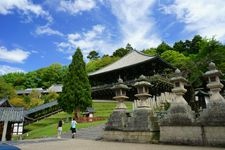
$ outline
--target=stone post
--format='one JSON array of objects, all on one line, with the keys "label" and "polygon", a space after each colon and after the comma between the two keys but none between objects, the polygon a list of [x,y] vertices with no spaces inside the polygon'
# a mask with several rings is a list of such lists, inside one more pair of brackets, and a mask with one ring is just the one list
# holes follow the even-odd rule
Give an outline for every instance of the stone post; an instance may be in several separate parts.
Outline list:
[{"label": "stone post", "polygon": [[150,106],[148,102],[147,103],[147,99],[148,99],[150,95],[149,92],[149,88],[151,85],[147,80],[145,76],[143,75],[141,75],[138,80],[139,81],[134,84],[134,85],[137,89],[137,94],[134,95],[138,98],[138,99],[140,102],[138,106],[136,107],[139,108],[150,108]]}]

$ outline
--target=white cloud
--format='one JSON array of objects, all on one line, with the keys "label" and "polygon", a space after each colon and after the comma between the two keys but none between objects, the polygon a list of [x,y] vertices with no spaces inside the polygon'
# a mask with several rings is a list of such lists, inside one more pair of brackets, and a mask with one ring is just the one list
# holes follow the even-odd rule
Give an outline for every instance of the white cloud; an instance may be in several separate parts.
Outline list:
[{"label": "white cloud", "polygon": [[35,14],[37,16],[41,16],[45,18],[50,22],[52,22],[52,18],[47,11],[43,10],[43,8],[39,5],[34,4],[29,0],[0,0],[0,14],[6,15],[8,14],[12,14],[14,9],[21,11],[24,16],[25,14],[28,18],[26,19],[30,20],[31,16],[30,17],[30,13]]},{"label": "white cloud", "polygon": [[70,14],[74,15],[81,12],[85,11],[89,11],[96,7],[96,3],[95,0],[69,0],[67,1],[60,1],[60,4],[58,10],[70,13]]},{"label": "white cloud", "polygon": [[0,61],[8,62],[17,63],[23,63],[25,59],[27,59],[30,54],[30,52],[22,50],[23,49],[16,48],[18,49],[9,50],[6,48],[2,46],[0,46]]},{"label": "white cloud", "polygon": [[8,66],[4,65],[0,65],[0,75],[2,75],[14,72],[25,72],[25,71],[19,68]]},{"label": "white cloud", "polygon": [[36,28],[35,33],[38,35],[54,35],[63,36],[63,33],[60,32],[56,30],[54,30],[47,25],[43,26],[40,26]]},{"label": "white cloud", "polygon": [[151,8],[154,4],[154,0],[151,1],[147,0],[138,1],[130,0],[125,0],[121,1],[117,0],[109,0],[110,3],[103,3],[106,4],[110,4],[113,14],[116,18],[119,23],[114,26],[120,31],[120,35],[116,35],[120,40],[114,41],[112,35],[115,33],[110,33],[109,28],[105,26],[101,25],[97,25],[93,26],[91,30],[80,33],[72,33],[67,35],[67,40],[63,42],[57,44],[59,51],[69,54],[73,54],[73,53],[78,46],[83,50],[84,57],[92,50],[96,50],[103,54],[110,54],[117,49],[121,47],[125,47],[128,42],[136,49],[141,50],[145,48],[154,47],[158,45],[161,41],[159,37],[156,32],[155,27],[154,20],[151,16]]},{"label": "white cloud", "polygon": [[57,43],[56,43],[59,50],[60,51],[69,54],[73,54],[76,48],[79,47],[83,50],[84,57],[86,57],[88,55],[89,51],[93,50],[102,51],[102,53],[109,53],[113,51],[111,50],[115,48],[115,46],[114,44],[109,42],[110,39],[106,36],[108,35],[105,27],[101,25],[94,25],[91,30],[82,33],[78,33],[68,34],[65,42]]},{"label": "white cloud", "polygon": [[58,48],[58,50],[62,52],[70,55],[70,56],[66,58],[70,60],[72,58],[71,55],[73,54],[77,47],[80,47],[83,53],[85,59],[91,50],[95,50],[103,54],[112,54],[113,51],[120,47],[116,44],[118,43],[113,43],[109,35],[110,35],[106,29],[106,27],[102,25],[94,25],[91,30],[82,32],[83,33],[76,33],[68,34],[65,42],[57,43],[56,44]]},{"label": "white cloud", "polygon": [[163,6],[163,10],[165,14],[175,14],[177,19],[181,22],[185,24],[185,27],[183,31],[196,33],[201,35],[210,37],[215,36],[215,38],[219,39],[220,40],[225,41],[225,28],[224,30],[225,24],[225,1],[223,0],[199,0],[195,1],[191,0],[175,0],[172,4],[167,6]]},{"label": "white cloud", "polygon": [[141,49],[146,48],[153,47],[157,46],[161,41],[155,29],[155,22],[153,17],[151,17],[151,9],[153,6],[155,2],[155,0],[143,0],[139,1],[135,0],[122,0],[124,1],[116,0],[110,0],[111,8],[112,8],[112,12],[118,20],[118,23],[121,31],[122,37],[123,40],[121,45],[125,45],[129,42],[134,48]]}]

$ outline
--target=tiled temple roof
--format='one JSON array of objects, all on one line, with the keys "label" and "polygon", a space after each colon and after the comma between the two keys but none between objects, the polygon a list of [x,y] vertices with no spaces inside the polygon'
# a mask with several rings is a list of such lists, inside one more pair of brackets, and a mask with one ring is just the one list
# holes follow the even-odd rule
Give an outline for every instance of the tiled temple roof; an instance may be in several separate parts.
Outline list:
[{"label": "tiled temple roof", "polygon": [[18,122],[22,122],[24,119],[24,110],[23,108],[7,107],[0,107],[0,121],[5,121]]},{"label": "tiled temple roof", "polygon": [[7,98],[2,98],[4,99],[0,99],[0,107],[11,107],[10,103],[9,103]]},{"label": "tiled temple roof", "polygon": [[114,70],[123,68],[137,64],[138,64],[152,59],[156,57],[153,57],[149,56],[135,50],[133,50],[123,57],[115,62],[104,67],[94,72],[87,74],[90,76],[91,76],[103,73],[112,71]]},{"label": "tiled temple roof", "polygon": [[57,99],[56,101],[54,101],[44,104],[40,105],[29,110],[25,112],[26,114],[27,115],[37,112],[41,110],[43,110],[50,107],[57,105],[58,105]]}]

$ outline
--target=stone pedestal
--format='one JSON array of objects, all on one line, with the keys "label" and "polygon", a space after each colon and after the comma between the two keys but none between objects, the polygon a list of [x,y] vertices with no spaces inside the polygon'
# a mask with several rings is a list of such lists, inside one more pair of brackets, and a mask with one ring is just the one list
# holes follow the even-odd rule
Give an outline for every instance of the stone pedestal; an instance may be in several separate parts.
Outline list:
[{"label": "stone pedestal", "polygon": [[204,136],[205,140],[204,145],[219,146],[225,146],[225,103],[221,101],[222,102],[216,102],[210,103],[208,104],[206,109],[202,110],[204,111],[200,113],[200,122],[201,124],[204,128]]},{"label": "stone pedestal", "polygon": [[194,113],[189,105],[187,105],[175,103],[176,104],[172,104],[168,110],[166,115],[163,116],[165,117],[160,120],[160,126],[180,126],[184,125],[185,126],[189,125],[193,125],[194,119]]},{"label": "stone pedestal", "polygon": [[205,143],[205,145],[217,146],[221,146],[225,147],[225,126],[204,126]]},{"label": "stone pedestal", "polygon": [[103,135],[103,139],[109,141],[115,141],[124,142],[141,143],[158,143],[159,139],[159,132],[151,132],[135,131],[104,131]]},{"label": "stone pedestal", "polygon": [[157,117],[155,117],[152,110],[148,108],[143,109],[145,108],[140,109],[140,108],[133,111],[133,116],[129,118],[127,128],[124,130],[131,131],[147,131],[145,132],[154,131],[159,131],[158,120],[157,122]]},{"label": "stone pedestal", "polygon": [[120,131],[124,130],[124,129],[127,125],[128,119],[127,114],[129,114],[125,111],[113,111],[109,118],[107,123],[105,127],[105,130],[108,131],[113,131],[115,130]]},{"label": "stone pedestal", "polygon": [[210,103],[208,104],[206,109],[202,109],[204,110],[200,113],[200,121],[202,125],[211,126],[224,126],[225,128],[225,103],[221,102],[216,102],[218,103]]},{"label": "stone pedestal", "polygon": [[166,143],[179,144],[196,145],[203,145],[202,134],[202,128],[199,126],[179,126],[173,125],[175,126],[160,126],[160,142]]}]

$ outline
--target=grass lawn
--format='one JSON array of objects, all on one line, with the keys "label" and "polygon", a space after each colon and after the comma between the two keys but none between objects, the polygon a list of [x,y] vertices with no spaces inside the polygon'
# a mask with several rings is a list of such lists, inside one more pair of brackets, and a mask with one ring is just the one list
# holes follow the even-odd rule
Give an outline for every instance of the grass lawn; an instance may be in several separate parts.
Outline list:
[{"label": "grass lawn", "polygon": [[[64,112],[61,112],[31,124],[24,127],[24,130],[28,131],[23,135],[23,139],[30,139],[48,137],[55,137],[57,134],[57,124],[60,119],[60,118],[64,120],[63,131],[64,133],[70,131],[70,123],[72,115]],[[104,117],[108,118],[114,109],[116,105],[116,103],[114,102],[94,102],[93,105],[93,107],[96,113],[93,115],[96,117]],[[90,126],[95,126],[106,123],[107,122],[107,118],[106,120],[98,121],[95,122],[79,123],[77,126],[78,129],[83,128],[92,127]],[[127,105],[129,111],[130,110],[132,109],[132,103],[130,102],[126,102],[126,107]]]}]

